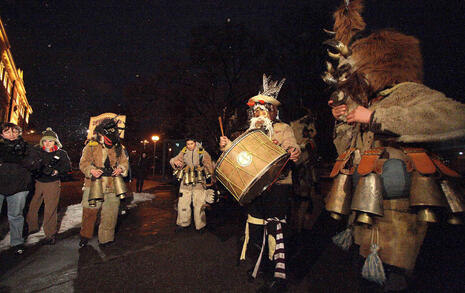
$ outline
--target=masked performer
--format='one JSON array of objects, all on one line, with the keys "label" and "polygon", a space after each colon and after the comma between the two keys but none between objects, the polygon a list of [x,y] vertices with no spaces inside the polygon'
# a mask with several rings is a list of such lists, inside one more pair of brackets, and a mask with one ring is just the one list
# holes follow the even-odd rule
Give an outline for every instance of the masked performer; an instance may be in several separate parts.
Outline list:
[{"label": "masked performer", "polygon": [[192,213],[191,210],[191,203],[193,203],[193,212],[196,231],[203,232],[206,225],[206,218],[204,205],[207,199],[207,195],[205,181],[206,177],[213,173],[213,164],[210,156],[198,142],[189,137],[186,141],[186,145],[177,156],[173,157],[170,161],[171,166],[180,173],[180,184],[178,204],[177,227],[178,232],[190,226]]},{"label": "masked performer", "polygon": [[[338,60],[336,69],[329,62],[323,79],[335,88],[329,102],[333,116],[337,119],[334,142],[339,156],[331,174],[335,178],[333,187],[328,195],[326,207],[337,218],[342,214],[353,213],[349,220],[349,228],[332,239],[347,248],[350,244],[350,232],[353,232],[355,243],[360,246],[360,254],[366,258],[362,271],[363,277],[381,284],[385,283],[385,290],[403,290],[407,285],[405,275],[413,268],[427,229],[427,222],[434,221],[434,208],[446,208],[452,213],[463,212],[463,204],[447,206],[451,199],[462,203],[461,195],[454,186],[454,179],[458,174],[444,165],[438,157],[433,156],[425,149],[412,147],[412,143],[434,142],[457,138],[465,136],[465,105],[448,98],[442,93],[431,89],[422,84],[422,59],[418,39],[392,30],[369,31],[362,17],[363,1],[346,1],[334,14],[334,32],[329,32],[333,38],[325,43],[334,48],[328,51],[330,56]],[[355,189],[350,193],[350,180]],[[397,288],[389,287],[397,280]],[[384,269],[388,270],[387,280]],[[451,222],[458,221],[453,216]]]},{"label": "masked performer", "polygon": [[100,222],[98,230],[98,242],[106,247],[114,241],[114,236],[120,202],[120,197],[117,196],[121,189],[125,189],[124,181],[121,176],[126,176],[128,171],[128,159],[124,152],[124,146],[120,143],[119,134],[119,130],[116,120],[108,118],[103,120],[96,127],[94,131],[96,138],[89,141],[84,148],[80,162],[80,169],[85,175],[84,189],[82,202],[83,210],[82,224],[80,233],[81,239],[78,246],[84,247],[93,236],[94,228],[99,210],[101,210],[100,215]]},{"label": "masked performer", "polygon": [[[256,247],[261,247],[263,253],[263,239],[264,235],[263,231],[266,224],[269,253],[269,257],[274,263],[273,281],[262,288],[263,292],[274,291],[279,292],[285,289],[286,285],[285,246],[283,228],[286,222],[286,217],[289,205],[289,199],[291,195],[291,172],[289,172],[286,177],[278,181],[270,188],[247,205],[248,217],[246,227],[246,232],[243,250],[241,255],[241,259],[245,259],[246,249],[249,243]],[[262,129],[270,138],[275,143],[290,153],[290,160],[297,161],[301,152],[294,135],[292,128],[287,124],[280,121],[277,107],[281,104],[277,99],[278,94],[285,80],[278,81],[271,81],[271,78],[263,75],[263,91],[248,100],[250,124],[249,130],[258,129]],[[220,139],[220,150],[225,151],[231,147],[231,141],[223,135]],[[261,253],[252,275],[255,278],[260,266],[261,258]]]}]

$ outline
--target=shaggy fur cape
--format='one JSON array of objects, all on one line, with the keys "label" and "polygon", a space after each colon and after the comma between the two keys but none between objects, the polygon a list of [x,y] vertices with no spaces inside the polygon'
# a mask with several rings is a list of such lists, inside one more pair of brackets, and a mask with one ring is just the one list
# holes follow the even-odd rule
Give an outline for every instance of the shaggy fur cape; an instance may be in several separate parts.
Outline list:
[{"label": "shaggy fur cape", "polygon": [[[441,92],[431,89],[424,85],[410,82],[405,82],[383,92],[384,98],[372,104],[369,109],[374,111],[371,127],[368,131],[358,131],[360,125],[353,125],[341,124],[336,126],[336,135],[334,142],[339,153],[345,151],[350,145],[355,136],[359,136],[355,146],[365,150],[374,146],[375,140],[388,140],[404,143],[437,142],[461,137],[465,137],[465,105],[447,97]],[[382,135],[389,133],[389,136]]]}]

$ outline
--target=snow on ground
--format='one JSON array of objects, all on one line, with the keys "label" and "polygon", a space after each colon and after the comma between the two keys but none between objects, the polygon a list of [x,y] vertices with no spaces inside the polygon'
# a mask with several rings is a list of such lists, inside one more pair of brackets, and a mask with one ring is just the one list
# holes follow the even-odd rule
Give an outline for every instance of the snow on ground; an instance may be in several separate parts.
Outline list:
[{"label": "snow on ground", "polygon": [[[75,204],[67,207],[65,214],[62,218],[58,233],[62,233],[70,229],[75,228],[80,226],[82,218],[82,204]],[[155,195],[150,193],[133,193],[133,198],[130,204],[129,203],[126,207],[130,209],[137,206],[138,203],[151,200],[155,198]],[[36,243],[45,238],[44,230],[41,228],[39,232],[29,235],[26,240],[26,246]],[[10,232],[0,242],[0,251],[7,250],[10,246]]]}]

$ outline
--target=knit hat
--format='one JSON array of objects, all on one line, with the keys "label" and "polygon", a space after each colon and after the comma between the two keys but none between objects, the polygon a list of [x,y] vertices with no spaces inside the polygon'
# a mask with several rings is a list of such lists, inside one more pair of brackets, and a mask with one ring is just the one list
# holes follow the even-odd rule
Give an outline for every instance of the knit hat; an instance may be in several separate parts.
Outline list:
[{"label": "knit hat", "polygon": [[58,138],[57,133],[52,130],[53,129],[49,127],[44,131],[42,133],[42,137],[40,140],[40,146],[43,147],[43,141],[46,140],[50,140],[55,142],[55,144],[58,148],[62,148],[62,146]]}]

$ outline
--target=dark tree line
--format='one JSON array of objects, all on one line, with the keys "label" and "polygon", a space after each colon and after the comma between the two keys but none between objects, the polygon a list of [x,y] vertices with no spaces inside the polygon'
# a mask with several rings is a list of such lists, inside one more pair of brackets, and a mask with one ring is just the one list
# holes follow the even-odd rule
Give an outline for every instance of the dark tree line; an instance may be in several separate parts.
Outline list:
[{"label": "dark tree line", "polygon": [[[135,144],[142,137],[149,137],[148,128],[170,138],[197,137],[213,153],[217,152],[217,141],[220,134],[218,116],[222,117],[226,135],[243,128],[247,122],[246,111],[248,98],[256,95],[261,87],[263,73],[271,74],[275,80],[285,77],[287,80],[280,94],[279,98],[282,103],[281,118],[288,122],[304,115],[303,107],[310,108],[325,121],[327,115],[318,108],[326,107],[327,98],[320,75],[325,54],[320,44],[324,38],[321,22],[303,13],[298,18],[285,15],[276,23],[282,23],[288,19],[285,27],[271,24],[267,33],[259,32],[250,29],[244,24],[237,24],[227,21],[221,25],[202,25],[192,30],[188,61],[166,60],[158,67],[157,73],[150,79],[128,87],[125,92],[129,132]],[[321,134],[325,135],[331,129],[323,122]]]}]

